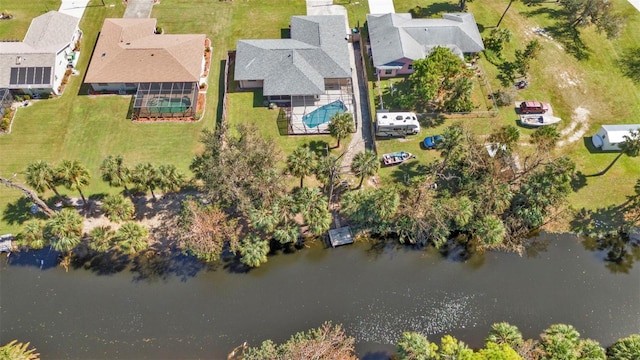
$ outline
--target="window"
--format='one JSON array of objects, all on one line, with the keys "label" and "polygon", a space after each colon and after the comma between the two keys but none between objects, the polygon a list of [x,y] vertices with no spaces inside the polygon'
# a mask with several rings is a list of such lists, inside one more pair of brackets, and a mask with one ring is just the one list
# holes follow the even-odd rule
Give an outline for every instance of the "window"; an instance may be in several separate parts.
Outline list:
[{"label": "window", "polygon": [[408,66],[408,70],[413,70],[413,64],[409,64]]},{"label": "window", "polygon": [[386,69],[384,73],[386,75],[391,75],[393,74],[393,70],[389,69]]}]

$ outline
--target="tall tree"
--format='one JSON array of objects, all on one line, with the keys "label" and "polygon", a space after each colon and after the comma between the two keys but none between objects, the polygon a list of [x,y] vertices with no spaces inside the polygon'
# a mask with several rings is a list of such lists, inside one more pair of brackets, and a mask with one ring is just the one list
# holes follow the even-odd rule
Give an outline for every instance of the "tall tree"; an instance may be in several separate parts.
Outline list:
[{"label": "tall tree", "polygon": [[614,4],[606,0],[559,0],[559,4],[565,9],[565,14],[571,26],[575,28],[580,27],[585,27],[594,24],[598,32],[604,32],[609,39],[618,37],[623,26],[624,20],[621,15],[617,14],[614,8]]},{"label": "tall tree", "polygon": [[523,337],[520,331],[517,327],[506,322],[501,322],[492,324],[491,329],[487,338],[485,342],[492,342],[496,344],[506,344],[513,348],[513,349],[517,349],[523,342]]},{"label": "tall tree", "polygon": [[399,360],[424,360],[435,359],[437,356],[437,345],[430,342],[427,339],[424,335],[414,332],[404,332],[401,336],[396,345],[396,350]]},{"label": "tall tree", "polygon": [[171,164],[166,165],[164,164],[157,167],[157,184],[158,188],[164,192],[174,192],[179,191],[180,187],[184,184],[185,180],[184,174],[178,171],[175,165]]},{"label": "tall tree", "polygon": [[25,222],[21,230],[17,235],[17,245],[21,247],[26,247],[30,249],[38,250],[43,248],[49,244],[48,238],[45,236],[44,229],[44,225],[42,221],[38,219],[32,219],[26,222]]},{"label": "tall tree", "polygon": [[104,159],[100,167],[100,171],[102,176],[102,180],[106,182],[113,187],[117,187],[122,186],[124,189],[126,194],[128,195],[129,191],[126,184],[130,181],[130,170],[124,163],[123,157],[120,155],[115,156],[110,155]]},{"label": "tall tree", "polygon": [[300,146],[293,151],[287,158],[287,168],[288,172],[295,176],[300,178],[300,188],[304,187],[303,186],[304,178],[309,175],[311,175],[315,167],[316,155],[309,147],[305,146]]},{"label": "tall tree", "polygon": [[53,191],[60,201],[64,200],[55,187],[60,185],[61,179],[58,178],[54,169],[45,161],[39,160],[28,165],[25,170],[26,181],[27,185],[33,187],[36,191],[41,193],[46,189]]},{"label": "tall tree", "polygon": [[24,343],[16,341],[18,340],[13,340],[8,343],[0,347],[0,359],[15,360],[40,360],[40,354],[36,352],[36,348],[30,348],[30,342]]},{"label": "tall tree", "polygon": [[158,170],[152,163],[147,162],[138,164],[131,170],[131,182],[138,187],[146,191],[150,191],[154,200],[157,199],[155,195],[154,191],[158,186]]},{"label": "tall tree", "polygon": [[135,208],[131,200],[120,195],[113,194],[105,197],[102,202],[102,209],[109,220],[115,222],[119,222],[129,220],[134,216]]},{"label": "tall tree", "polygon": [[515,149],[519,140],[520,136],[519,129],[512,125],[506,125],[508,126],[503,126],[498,129],[490,134],[488,140],[494,144],[494,150],[500,152],[504,150],[508,153],[512,153]]},{"label": "tall tree", "polygon": [[81,242],[83,219],[75,209],[65,208],[60,211],[55,213],[52,217],[47,220],[44,231],[46,236],[50,239],[51,244],[54,250],[67,254]]},{"label": "tall tree", "polygon": [[89,233],[89,239],[88,244],[89,248],[95,251],[103,253],[109,251],[114,245],[114,240],[115,232],[111,230],[111,228],[107,226],[99,226],[92,229]]},{"label": "tall tree", "polygon": [[636,83],[640,83],[640,46],[634,47],[625,49],[617,62],[618,66],[624,75],[629,78]]},{"label": "tall tree", "polygon": [[270,250],[269,241],[260,238],[254,234],[250,234],[241,241],[239,248],[241,256],[240,261],[244,264],[251,267],[258,267],[262,264],[267,262],[267,256]]},{"label": "tall tree", "polygon": [[114,236],[114,240],[117,248],[126,254],[130,255],[134,255],[143,250],[147,249],[149,245],[148,242],[149,230],[144,226],[134,222],[127,222],[120,227],[116,232]]},{"label": "tall tree", "polygon": [[361,188],[365,177],[374,176],[378,171],[380,167],[380,163],[375,152],[370,150],[366,150],[363,152],[359,153],[354,156],[353,161],[351,165],[351,170],[356,176],[360,177],[360,181],[358,187]]},{"label": "tall tree", "polygon": [[341,139],[345,138],[351,133],[355,131],[355,126],[352,114],[347,112],[340,112],[333,115],[328,126],[328,129],[331,136],[337,139],[337,143],[336,147],[339,148]]},{"label": "tall tree", "polygon": [[87,169],[79,162],[75,160],[72,161],[68,160],[63,160],[56,169],[57,176],[59,177],[66,188],[70,190],[78,190],[84,204],[86,205],[86,199],[82,191],[83,188],[89,185],[90,181],[90,175]]},{"label": "tall tree", "polygon": [[640,334],[633,334],[625,338],[620,339],[607,349],[607,354],[610,359],[625,360],[636,360],[640,358]]}]

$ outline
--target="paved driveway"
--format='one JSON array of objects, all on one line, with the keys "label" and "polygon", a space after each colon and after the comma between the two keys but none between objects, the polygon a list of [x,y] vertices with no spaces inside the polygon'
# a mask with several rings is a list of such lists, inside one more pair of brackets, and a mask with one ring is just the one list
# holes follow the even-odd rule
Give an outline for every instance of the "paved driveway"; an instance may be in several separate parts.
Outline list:
[{"label": "paved driveway", "polygon": [[369,14],[380,14],[395,13],[395,9],[392,0],[368,0],[369,8]]},{"label": "paved driveway", "polygon": [[123,18],[149,18],[154,4],[154,0],[128,0],[126,9]]},{"label": "paved driveway", "polygon": [[58,11],[61,13],[67,14],[81,19],[83,15],[85,9],[89,1],[90,0],[62,0],[61,5]]}]

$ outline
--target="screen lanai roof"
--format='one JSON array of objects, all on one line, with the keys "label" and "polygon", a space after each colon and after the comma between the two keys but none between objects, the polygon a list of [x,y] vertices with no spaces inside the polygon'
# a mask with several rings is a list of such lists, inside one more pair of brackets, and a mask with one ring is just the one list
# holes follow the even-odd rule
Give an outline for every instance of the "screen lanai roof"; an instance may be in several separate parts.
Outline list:
[{"label": "screen lanai roof", "polygon": [[291,21],[291,39],[238,40],[237,47],[234,80],[263,80],[263,94],[267,96],[276,95],[316,95],[325,93],[324,79],[333,78],[351,78],[351,68],[345,30],[345,17],[341,15],[326,15],[321,16],[292,16]]},{"label": "screen lanai roof", "polygon": [[160,82],[198,82],[202,71],[205,38],[205,34],[155,34],[156,19],[138,19],[112,18],[105,20],[97,42],[85,80],[88,83],[121,83]]}]

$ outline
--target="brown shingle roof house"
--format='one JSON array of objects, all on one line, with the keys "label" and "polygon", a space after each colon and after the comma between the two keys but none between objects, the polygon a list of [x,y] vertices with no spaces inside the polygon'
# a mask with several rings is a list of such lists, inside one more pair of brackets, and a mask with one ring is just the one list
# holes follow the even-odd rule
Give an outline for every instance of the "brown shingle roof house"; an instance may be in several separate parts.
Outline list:
[{"label": "brown shingle roof house", "polygon": [[94,92],[118,93],[122,94],[135,92],[134,117],[139,118],[193,117],[197,108],[198,90],[200,79],[204,72],[205,58],[205,42],[206,38],[204,34],[156,34],[156,19],[119,18],[109,18],[105,20],[97,41],[91,61],[85,77],[85,83],[89,84]]},{"label": "brown shingle roof house", "polygon": [[131,83],[154,82],[198,82],[203,72],[203,62],[205,38],[205,34],[155,34],[156,24],[156,19],[113,18],[109,18],[104,21],[84,82],[91,84],[100,83]]}]

